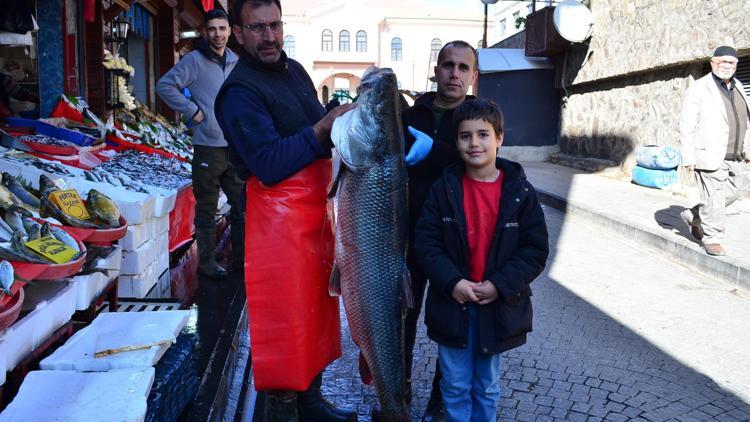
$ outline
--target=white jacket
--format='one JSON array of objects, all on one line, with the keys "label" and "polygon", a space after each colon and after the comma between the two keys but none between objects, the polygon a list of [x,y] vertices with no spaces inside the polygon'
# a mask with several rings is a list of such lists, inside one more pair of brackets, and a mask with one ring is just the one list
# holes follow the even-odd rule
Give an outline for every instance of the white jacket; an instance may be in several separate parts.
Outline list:
[{"label": "white jacket", "polygon": [[[696,81],[690,86],[685,95],[680,120],[680,133],[682,149],[682,166],[695,165],[695,169],[712,171],[718,169],[723,162],[727,152],[729,130],[726,106],[711,72]],[[745,135],[743,149],[744,156],[750,159],[750,118]],[[750,109],[750,103],[744,92],[743,85],[735,78],[735,86],[742,94],[746,104]]]}]

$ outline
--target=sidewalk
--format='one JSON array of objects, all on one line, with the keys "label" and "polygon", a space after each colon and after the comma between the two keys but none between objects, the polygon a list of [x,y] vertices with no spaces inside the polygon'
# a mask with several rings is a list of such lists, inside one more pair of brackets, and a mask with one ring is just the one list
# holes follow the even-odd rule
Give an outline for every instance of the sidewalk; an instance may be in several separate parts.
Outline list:
[{"label": "sidewalk", "polygon": [[688,228],[680,218],[679,212],[695,204],[688,199],[668,192],[643,187],[633,184],[545,162],[524,162],[524,168],[528,178],[537,190],[541,201],[547,205],[562,210],[569,216],[582,218],[594,225],[623,236],[645,247],[643,253],[653,253],[655,249],[667,254],[677,262],[749,292],[750,290],[750,213],[728,215],[726,237],[722,243],[727,254],[723,257],[715,257],[707,255],[698,241],[691,236]]}]

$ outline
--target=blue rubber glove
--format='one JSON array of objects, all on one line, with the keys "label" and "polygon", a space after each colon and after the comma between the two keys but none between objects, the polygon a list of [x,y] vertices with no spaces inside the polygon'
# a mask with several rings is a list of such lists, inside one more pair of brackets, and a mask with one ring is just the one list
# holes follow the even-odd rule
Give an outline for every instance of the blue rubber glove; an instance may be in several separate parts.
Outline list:
[{"label": "blue rubber glove", "polygon": [[415,137],[415,141],[405,158],[406,166],[412,166],[423,160],[429,153],[433,145],[433,139],[428,135],[408,125],[408,131]]}]

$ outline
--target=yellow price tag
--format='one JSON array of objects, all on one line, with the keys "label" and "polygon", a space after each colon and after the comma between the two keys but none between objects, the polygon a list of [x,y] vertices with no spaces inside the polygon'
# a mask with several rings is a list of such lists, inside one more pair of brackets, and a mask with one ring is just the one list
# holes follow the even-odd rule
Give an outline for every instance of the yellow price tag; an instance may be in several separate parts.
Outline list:
[{"label": "yellow price tag", "polygon": [[47,236],[28,242],[25,245],[29,248],[57,264],[68,263],[77,252],[73,249],[61,242],[51,236]]},{"label": "yellow price tag", "polygon": [[65,214],[80,220],[90,220],[91,217],[80,197],[75,189],[69,190],[50,192],[50,197],[59,207]]}]

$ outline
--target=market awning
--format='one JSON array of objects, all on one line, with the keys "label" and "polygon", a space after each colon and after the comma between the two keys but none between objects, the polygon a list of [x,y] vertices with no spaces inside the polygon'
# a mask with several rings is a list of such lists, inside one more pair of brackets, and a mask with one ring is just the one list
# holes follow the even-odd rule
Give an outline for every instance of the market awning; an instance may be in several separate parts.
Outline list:
[{"label": "market awning", "polygon": [[524,49],[508,49],[489,48],[485,49],[478,49],[478,69],[481,74],[492,73],[540,69],[550,69],[554,67],[548,58],[540,57],[529,57],[525,56]]}]

